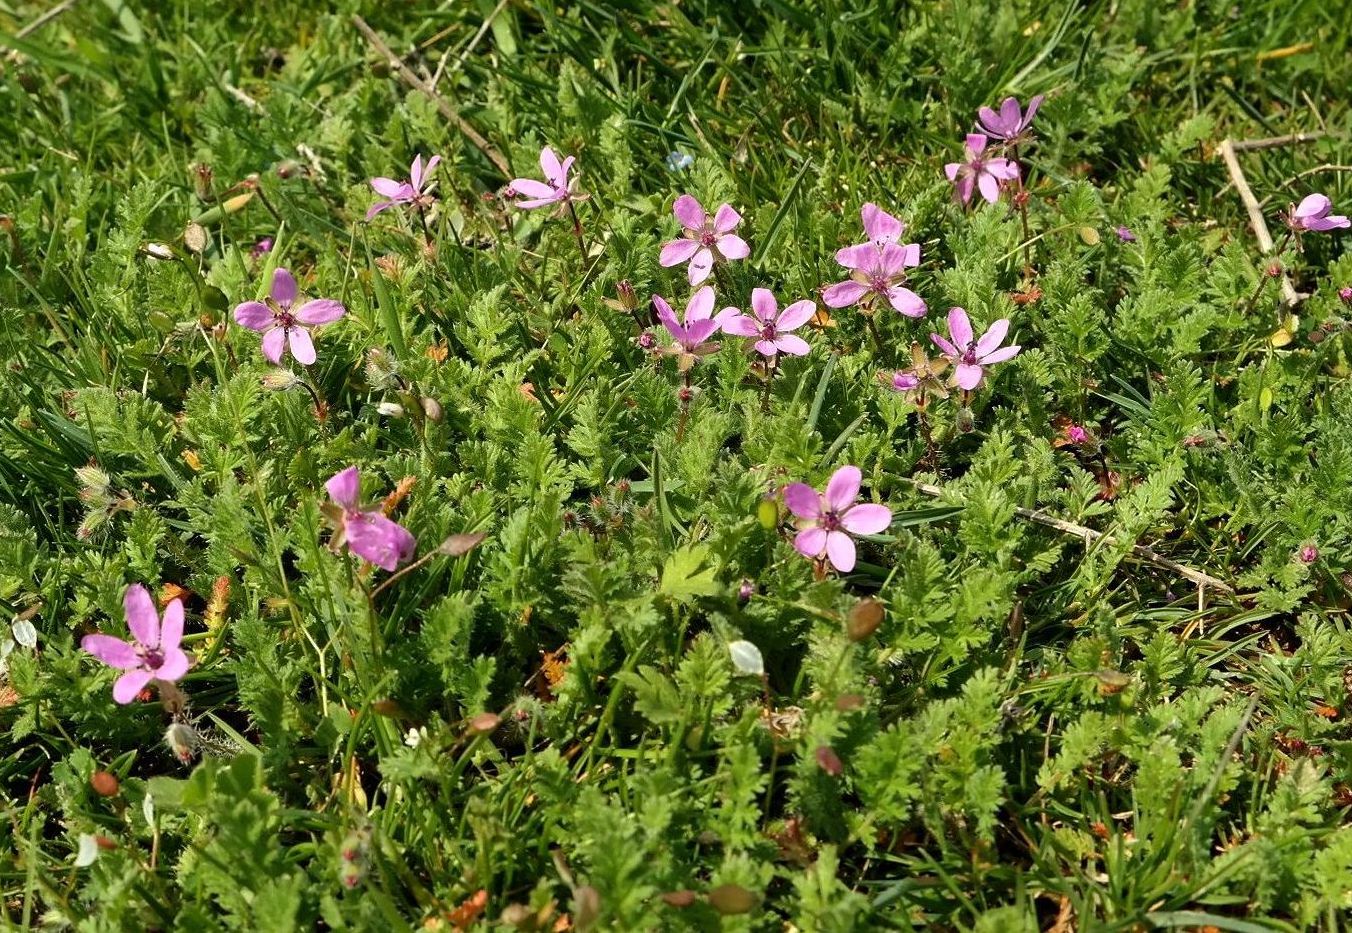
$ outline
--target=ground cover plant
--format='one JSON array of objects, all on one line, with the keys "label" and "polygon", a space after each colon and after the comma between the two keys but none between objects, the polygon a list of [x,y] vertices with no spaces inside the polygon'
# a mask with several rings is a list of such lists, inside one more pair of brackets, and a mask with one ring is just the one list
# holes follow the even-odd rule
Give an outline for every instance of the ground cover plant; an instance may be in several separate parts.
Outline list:
[{"label": "ground cover plant", "polygon": [[0,666],[0,882],[7,925],[85,929],[1342,930],[1352,906],[1352,550],[1352,270],[1349,21],[1336,4],[1141,0],[546,4],[528,0],[272,7],[219,3],[0,3]]}]

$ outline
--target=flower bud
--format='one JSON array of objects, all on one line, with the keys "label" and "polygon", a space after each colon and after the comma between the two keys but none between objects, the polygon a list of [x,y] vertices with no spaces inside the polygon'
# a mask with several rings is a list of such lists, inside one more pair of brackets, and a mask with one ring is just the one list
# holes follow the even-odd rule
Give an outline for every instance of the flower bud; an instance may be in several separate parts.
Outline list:
[{"label": "flower bud", "polygon": [[637,309],[639,303],[637,294],[631,282],[627,280],[621,280],[617,285],[617,294],[619,303],[624,310],[631,312]]},{"label": "flower bud", "polygon": [[425,417],[436,424],[443,420],[444,414],[441,404],[436,400],[430,397],[421,397],[421,404]]},{"label": "flower bud", "polygon": [[119,792],[119,782],[115,775],[106,771],[95,771],[90,778],[90,784],[95,793],[103,797],[113,797]]},{"label": "flower bud", "polygon": [[645,350],[651,350],[655,348],[657,342],[654,334],[651,331],[645,330],[638,336],[637,341],[639,347]]},{"label": "flower bud", "polygon": [[838,777],[843,771],[843,762],[830,746],[820,746],[816,749],[815,756],[817,763],[825,772],[833,777]]},{"label": "flower bud", "polygon": [[397,403],[391,402],[382,402],[377,405],[377,412],[383,416],[395,418],[403,418],[405,415],[405,410],[403,406]]},{"label": "flower bud", "polygon": [[1352,304],[1352,286],[1345,286],[1339,289],[1338,294],[1341,301],[1347,304]]},{"label": "flower bud", "polygon": [[1301,547],[1298,553],[1298,559],[1305,564],[1310,564],[1316,561],[1319,556],[1319,552],[1316,546],[1310,542]]},{"label": "flower bud", "polygon": [[958,433],[971,433],[975,428],[974,414],[970,408],[964,407],[958,410],[956,418],[956,429]]},{"label": "flower bud", "polygon": [[164,741],[176,758],[183,764],[187,764],[196,756],[199,740],[196,732],[185,723],[175,722],[168,727],[164,736]]},{"label": "flower bud", "polygon": [[738,594],[738,602],[745,605],[755,593],[755,584],[749,579],[743,579],[739,585]]},{"label": "flower bud", "polygon": [[203,163],[197,163],[192,168],[194,194],[202,201],[210,201],[212,197],[213,169],[208,165]]},{"label": "flower bud", "polygon": [[1280,262],[1274,261],[1267,266],[1264,271],[1264,274],[1270,278],[1276,278],[1281,276],[1283,272],[1283,268]]},{"label": "flower bud", "polygon": [[860,642],[870,637],[880,626],[884,617],[884,608],[881,602],[872,598],[864,598],[855,604],[850,610],[846,623],[846,633],[851,642]]},{"label": "flower bud", "polygon": [[764,496],[757,505],[757,518],[760,525],[767,530],[772,530],[779,524],[779,508],[776,498],[772,496]]},{"label": "flower bud", "polygon": [[300,382],[299,378],[292,370],[282,367],[272,367],[262,377],[262,385],[266,388],[273,391],[284,391],[297,386]]},{"label": "flower bud", "polygon": [[274,245],[274,239],[271,237],[264,237],[255,242],[250,251],[250,258],[256,260],[270,252]]}]

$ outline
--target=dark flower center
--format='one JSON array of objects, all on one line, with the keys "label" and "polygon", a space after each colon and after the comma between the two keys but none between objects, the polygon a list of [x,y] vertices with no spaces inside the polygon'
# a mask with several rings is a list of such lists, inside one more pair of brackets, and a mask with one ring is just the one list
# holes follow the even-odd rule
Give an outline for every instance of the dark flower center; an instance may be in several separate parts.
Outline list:
[{"label": "dark flower center", "polygon": [[296,321],[294,315],[289,311],[279,309],[273,313],[277,324],[285,328],[289,329],[295,326]]},{"label": "dark flower center", "polygon": [[716,244],[717,237],[715,233],[706,229],[700,236],[700,243],[706,247],[714,247]]},{"label": "dark flower center", "polygon": [[777,336],[777,330],[774,322],[767,322],[762,326],[760,333],[761,338],[765,340],[774,340]]},{"label": "dark flower center", "polygon": [[835,511],[827,511],[821,516],[820,527],[829,532],[841,530],[842,526],[840,517]]},{"label": "dark flower center", "polygon": [[875,273],[869,276],[869,285],[872,290],[880,294],[885,294],[890,287],[891,283],[889,278],[881,273]]},{"label": "dark flower center", "polygon": [[158,648],[142,648],[139,652],[146,667],[153,669],[157,669],[163,666],[165,660],[162,651]]}]

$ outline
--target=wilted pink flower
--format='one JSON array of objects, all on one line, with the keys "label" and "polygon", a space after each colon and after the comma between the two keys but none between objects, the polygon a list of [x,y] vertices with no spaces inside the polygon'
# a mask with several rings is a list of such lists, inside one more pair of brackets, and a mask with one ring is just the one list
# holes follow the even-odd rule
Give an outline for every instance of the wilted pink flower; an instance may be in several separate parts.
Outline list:
[{"label": "wilted pink flower", "polygon": [[250,251],[250,258],[256,260],[271,251],[274,245],[274,239],[271,237],[263,237],[254,244]]},{"label": "wilted pink flower", "polygon": [[1316,546],[1310,543],[1306,543],[1300,549],[1298,553],[1298,558],[1302,563],[1309,564],[1315,562],[1319,556],[1319,552]]},{"label": "wilted pink flower", "polygon": [[576,158],[569,156],[561,162],[551,147],[546,146],[541,150],[539,161],[545,181],[524,178],[512,179],[510,187],[516,197],[525,196],[526,200],[516,200],[516,206],[523,209],[533,209],[582,199],[574,190],[576,179],[569,180],[569,172]]},{"label": "wilted pink flower", "polygon": [[784,491],[785,504],[798,519],[799,531],[795,538],[794,547],[803,556],[820,560],[824,555],[836,569],[842,573],[852,571],[856,561],[856,548],[851,536],[881,533],[891,524],[892,512],[882,505],[857,502],[862,476],[858,466],[844,466],[834,472],[822,494],[804,483],[789,484]]},{"label": "wilted pink flower", "polygon": [[423,209],[431,204],[434,198],[423,190],[424,183],[440,161],[440,156],[433,156],[424,167],[421,154],[417,154],[410,167],[410,178],[407,182],[384,177],[371,178],[370,184],[373,189],[388,200],[378,201],[369,208],[366,214],[366,220],[370,220],[382,211],[400,204],[413,204]]},{"label": "wilted pink flower", "polygon": [[1352,286],[1344,286],[1338,290],[1338,294],[1341,301],[1345,303],[1352,304]]},{"label": "wilted pink flower", "polygon": [[836,255],[837,261],[852,273],[850,279],[827,287],[822,292],[823,303],[833,308],[840,308],[856,304],[867,296],[888,301],[895,310],[908,317],[922,317],[926,312],[925,303],[916,293],[898,283],[904,280],[905,267],[919,265],[920,251],[918,244],[900,245],[896,243],[885,243],[880,247],[867,243],[841,249]]},{"label": "wilted pink flower", "polygon": [[913,397],[918,407],[926,405],[931,395],[947,399],[949,392],[942,375],[951,363],[947,357],[930,358],[918,342],[913,341],[910,348],[912,367],[906,370],[899,370],[889,374],[884,372],[878,374],[883,384],[889,386],[892,390],[909,397]]},{"label": "wilted pink flower", "polygon": [[1120,242],[1136,242],[1137,238],[1130,228],[1123,226],[1119,226],[1114,230]]},{"label": "wilted pink flower", "polygon": [[113,696],[118,704],[129,704],[151,680],[174,682],[181,678],[189,669],[189,659],[180,647],[184,622],[184,609],[182,601],[176,598],[166,606],[162,623],[149,593],[143,585],[135,584],[127,589],[124,596],[124,611],[127,624],[135,642],[129,643],[105,634],[89,634],[82,639],[81,647],[107,665],[125,671],[114,683]]},{"label": "wilted pink flower", "polygon": [[652,299],[659,319],[675,342],[674,352],[678,357],[678,367],[683,371],[690,368],[698,358],[717,351],[719,344],[707,342],[710,337],[718,331],[722,321],[738,313],[737,308],[725,308],[716,318],[713,314],[715,295],[712,286],[703,286],[691,298],[686,309],[683,321],[678,319],[668,302],[660,296],[654,295]]},{"label": "wilted pink flower", "polygon": [[327,510],[337,529],[330,545],[336,549],[345,543],[350,550],[361,558],[389,572],[413,555],[416,545],[413,535],[397,523],[383,514],[380,506],[364,506],[360,504],[360,475],[357,467],[353,466],[337,473],[327,481],[326,487],[333,504]]},{"label": "wilted pink flower", "polygon": [[1285,219],[1289,227],[1296,232],[1322,232],[1352,226],[1352,222],[1344,215],[1331,215],[1332,203],[1326,195],[1318,193],[1307,196],[1289,212]]},{"label": "wilted pink flower", "polygon": [[1076,424],[1071,424],[1066,427],[1066,436],[1068,441],[1073,444],[1082,445],[1088,442],[1089,438],[1088,431],[1082,426]]},{"label": "wilted pink flower", "polygon": [[806,323],[816,311],[815,303],[809,300],[798,301],[779,311],[775,297],[768,289],[754,288],[751,297],[751,306],[754,317],[738,313],[720,316],[722,332],[745,337],[757,338],[753,347],[764,356],[772,357],[781,352],[796,356],[806,355],[810,350],[808,343],[800,337],[789,333]]},{"label": "wilted pink flower", "polygon": [[988,141],[986,135],[975,133],[966,135],[965,150],[965,161],[961,163],[950,163],[945,166],[945,172],[949,180],[954,182],[956,197],[965,205],[969,203],[975,187],[989,204],[998,201],[1001,182],[1016,180],[1019,176],[1019,169],[1016,163],[1001,157],[991,157],[984,155]]},{"label": "wilted pink flower", "polygon": [[334,299],[316,299],[307,302],[292,310],[298,294],[297,282],[285,267],[274,270],[269,297],[266,302],[252,301],[241,303],[234,309],[234,319],[240,325],[263,334],[261,346],[263,355],[272,363],[279,363],[287,345],[296,360],[304,365],[315,363],[316,352],[307,327],[330,323],[344,317],[345,307]]},{"label": "wilted pink flower", "polygon": [[731,232],[741,223],[741,215],[727,203],[721,205],[712,219],[707,215],[698,200],[689,194],[684,194],[677,198],[673,206],[673,213],[683,227],[682,238],[663,244],[658,262],[664,267],[672,267],[689,260],[688,279],[692,286],[702,283],[711,274],[714,262],[743,259],[750,255],[749,247],[743,239]]},{"label": "wilted pink flower", "polygon": [[1044,95],[1036,95],[1029,102],[1026,112],[1021,111],[1018,101],[1013,97],[1007,98],[1002,102],[999,113],[988,107],[980,107],[978,113],[978,128],[985,134],[1007,143],[1016,143],[1024,138],[1039,107],[1044,99]]},{"label": "wilted pink flower", "polygon": [[981,338],[975,339],[967,313],[960,307],[952,307],[947,318],[950,340],[932,332],[931,338],[943,353],[955,363],[954,381],[961,389],[969,391],[977,387],[984,377],[984,367],[1011,359],[1019,353],[1021,348],[1016,345],[999,348],[1009,329],[1010,323],[1008,319],[996,320]]},{"label": "wilted pink flower", "polygon": [[[880,249],[885,245],[898,243],[905,230],[905,224],[872,202],[866,202],[861,209],[861,218],[868,244]],[[915,248],[918,262],[918,244]]]}]

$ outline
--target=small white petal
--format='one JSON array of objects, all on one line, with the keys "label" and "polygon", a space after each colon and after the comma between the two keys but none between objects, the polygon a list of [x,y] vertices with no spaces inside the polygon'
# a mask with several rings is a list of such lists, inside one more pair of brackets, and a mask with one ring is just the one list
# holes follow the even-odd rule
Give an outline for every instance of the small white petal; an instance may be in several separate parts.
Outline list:
[{"label": "small white petal", "polygon": [[92,834],[82,834],[79,836],[78,849],[74,864],[78,868],[88,867],[94,863],[99,853],[97,841]]},{"label": "small white petal", "polygon": [[153,828],[155,820],[155,808],[152,794],[147,792],[143,799],[142,810],[143,815],[147,824]]},{"label": "small white petal", "polygon": [[29,649],[37,648],[37,631],[32,622],[23,618],[12,623],[11,628],[14,640],[20,645]]},{"label": "small white petal", "polygon": [[729,643],[729,649],[733,666],[741,673],[756,676],[762,676],[764,672],[763,658],[759,648],[751,642],[744,640],[736,640]]}]

